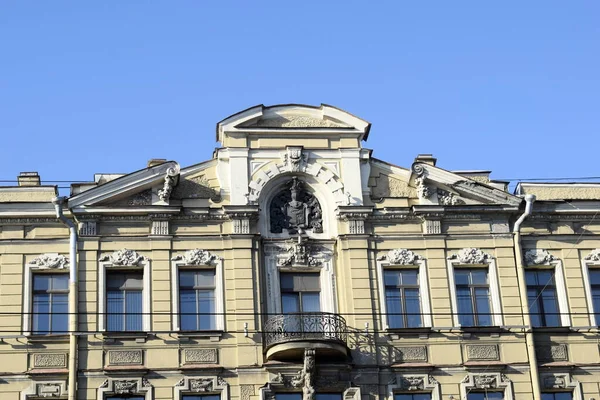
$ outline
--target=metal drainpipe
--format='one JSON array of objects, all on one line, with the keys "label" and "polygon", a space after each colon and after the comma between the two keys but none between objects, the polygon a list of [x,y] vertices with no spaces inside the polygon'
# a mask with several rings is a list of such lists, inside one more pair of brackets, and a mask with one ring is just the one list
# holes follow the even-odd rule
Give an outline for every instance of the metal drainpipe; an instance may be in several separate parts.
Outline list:
[{"label": "metal drainpipe", "polygon": [[64,216],[63,211],[63,204],[66,197],[57,197],[52,200],[55,207],[57,218],[65,225],[69,228],[70,236],[70,254],[69,258],[70,262],[69,291],[68,307],[69,311],[69,353],[68,376],[68,400],[77,400],[77,314],[78,306],[77,302],[78,278],[77,247],[78,234],[77,233],[77,228],[74,222]]},{"label": "metal drainpipe", "polygon": [[528,300],[521,242],[521,235],[520,230],[522,222],[531,214],[533,204],[535,200],[535,195],[525,195],[526,206],[525,211],[516,222],[513,229],[514,237],[514,249],[515,253],[517,274],[523,318],[523,322],[526,327],[525,334],[525,338],[528,356],[532,384],[533,396],[533,400],[541,400],[541,392],[537,359],[535,349],[534,337],[531,325],[531,320],[529,312]]}]

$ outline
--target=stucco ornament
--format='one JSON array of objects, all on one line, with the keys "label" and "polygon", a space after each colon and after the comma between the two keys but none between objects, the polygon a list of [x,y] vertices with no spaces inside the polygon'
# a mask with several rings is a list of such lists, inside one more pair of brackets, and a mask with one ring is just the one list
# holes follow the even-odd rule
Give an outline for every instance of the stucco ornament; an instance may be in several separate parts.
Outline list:
[{"label": "stucco ornament", "polygon": [[43,254],[28,263],[34,265],[39,269],[66,269],[69,261],[66,257],[57,253],[47,253]]},{"label": "stucco ornament", "polygon": [[182,255],[173,256],[172,260],[175,261],[181,260],[187,265],[192,265],[196,266],[201,265],[209,265],[215,262],[219,258],[208,251],[201,249],[194,249],[187,251]]},{"label": "stucco ornament", "polygon": [[424,376],[402,376],[400,381],[400,385],[403,390],[413,391],[422,390],[424,389],[425,381]]},{"label": "stucco ornament", "polygon": [[427,171],[423,166],[419,164],[415,164],[412,168],[414,173],[418,176],[415,179],[415,185],[417,190],[417,194],[420,199],[427,199],[431,197],[433,193],[433,190],[425,184],[425,180],[427,175]]},{"label": "stucco ornament", "polygon": [[552,255],[545,249],[530,249],[525,252],[524,258],[526,265],[539,265],[548,264],[557,259]]},{"label": "stucco ornament", "polygon": [[408,249],[392,249],[386,255],[379,258],[381,260],[387,260],[390,264],[397,265],[412,265],[416,263],[416,261],[424,259],[421,256]]},{"label": "stucco ornament", "polygon": [[119,266],[139,266],[143,262],[148,260],[148,258],[144,256],[139,255],[136,251],[127,249],[122,249],[115,252],[109,255],[104,256],[98,260],[101,261],[111,261],[112,265]]},{"label": "stucco ornament", "polygon": [[464,264],[484,264],[488,260],[493,257],[489,254],[484,252],[478,248],[465,248],[461,250],[456,254],[451,255],[448,259],[456,259],[459,263]]},{"label": "stucco ornament", "polygon": [[163,189],[158,190],[158,196],[162,201],[167,202],[169,201],[172,192],[177,182],[177,177],[180,171],[178,167],[172,167],[167,170],[164,180]]},{"label": "stucco ornament", "polygon": [[116,380],[114,381],[113,382],[113,386],[115,394],[132,394],[137,392],[138,391],[137,384],[137,380]]},{"label": "stucco ornament", "polygon": [[478,375],[474,376],[474,384],[476,388],[481,389],[491,389],[496,388],[498,384],[497,379],[495,375]]},{"label": "stucco ornament", "polygon": [[269,210],[271,233],[282,233],[285,228],[290,234],[301,233],[310,228],[313,233],[323,233],[322,211],[321,206],[315,196],[304,188],[304,183],[296,177],[294,177],[286,184],[286,188],[272,199]]},{"label": "stucco ornament", "polygon": [[300,147],[288,147],[283,155],[284,165],[288,167],[289,171],[294,172],[298,172],[302,170],[306,163],[307,155],[303,153],[303,149]]},{"label": "stucco ornament", "polygon": [[438,203],[442,205],[460,205],[466,203],[461,199],[455,194],[447,191],[445,190],[439,189],[437,190],[438,198]]},{"label": "stucco ornament", "polygon": [[204,379],[200,378],[198,379],[190,379],[189,382],[190,391],[195,392],[208,392],[213,390],[213,379]]},{"label": "stucco ornament", "polygon": [[316,258],[312,254],[313,247],[301,238],[299,235],[297,241],[291,241],[286,247],[287,254],[279,259],[277,263],[280,266],[306,266],[313,267],[320,266],[323,262]]},{"label": "stucco ornament", "polygon": [[292,386],[297,388],[302,386],[303,394],[303,400],[314,400],[315,396],[315,390],[313,382],[314,378],[315,368],[315,349],[306,349],[304,355],[304,360],[303,369],[299,372],[297,376],[291,380]]},{"label": "stucco ornament", "polygon": [[593,261],[596,262],[600,262],[600,248],[598,248],[590,252],[585,258],[585,260]]}]

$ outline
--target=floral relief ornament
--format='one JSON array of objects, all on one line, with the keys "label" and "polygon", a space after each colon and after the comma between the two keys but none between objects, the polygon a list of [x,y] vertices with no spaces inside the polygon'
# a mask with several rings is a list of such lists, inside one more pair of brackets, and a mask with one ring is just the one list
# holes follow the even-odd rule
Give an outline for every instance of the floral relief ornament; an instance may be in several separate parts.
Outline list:
[{"label": "floral relief ornament", "polygon": [[548,264],[557,259],[552,255],[545,249],[530,249],[525,252],[524,258],[527,265],[537,265]]},{"label": "floral relief ornament", "polygon": [[110,261],[113,265],[118,266],[137,266],[141,263],[148,260],[148,258],[144,256],[139,255],[136,251],[127,249],[122,249],[124,250],[119,250],[109,255],[104,256],[98,261]]},{"label": "floral relief ornament", "polygon": [[465,264],[482,264],[493,257],[489,254],[484,252],[478,248],[464,248],[457,253],[449,257],[449,259],[457,259],[460,263]]},{"label": "floral relief ornament", "polygon": [[387,260],[390,264],[397,265],[410,265],[414,264],[418,260],[422,260],[421,256],[408,249],[392,249],[386,255],[379,258],[381,260]]},{"label": "floral relief ornament", "polygon": [[36,266],[40,269],[66,269],[69,261],[66,257],[57,253],[47,253],[41,255],[28,263]]},{"label": "floral relief ornament", "polygon": [[585,260],[593,261],[596,262],[600,262],[600,248],[598,248],[590,252],[585,258]]},{"label": "floral relief ornament", "polygon": [[182,255],[178,255],[172,258],[173,262],[174,261],[182,260],[186,265],[209,265],[214,262],[219,258],[208,251],[201,249],[194,249],[187,251]]}]

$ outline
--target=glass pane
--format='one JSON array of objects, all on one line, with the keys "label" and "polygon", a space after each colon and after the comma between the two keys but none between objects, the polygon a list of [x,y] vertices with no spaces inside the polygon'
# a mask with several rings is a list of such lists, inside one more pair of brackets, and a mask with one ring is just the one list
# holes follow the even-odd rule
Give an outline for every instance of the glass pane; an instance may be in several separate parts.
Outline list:
[{"label": "glass pane", "polygon": [[540,304],[537,299],[537,291],[534,289],[528,289],[528,300],[530,316],[531,322],[533,327],[539,327],[543,326],[543,321],[541,313]]},{"label": "glass pane", "polygon": [[32,317],[32,324],[33,332],[37,334],[45,334],[49,333],[50,329],[50,320],[49,316],[50,306],[50,294],[34,294],[33,298]]},{"label": "glass pane", "polygon": [[124,287],[128,289],[137,289],[142,290],[143,288],[143,278],[142,274],[127,274],[125,277]]},{"label": "glass pane", "polygon": [[275,398],[275,400],[302,400],[302,394],[300,393],[276,393]]},{"label": "glass pane", "polygon": [[294,291],[316,291],[320,290],[319,274],[295,274],[294,277]]},{"label": "glass pane", "polygon": [[546,326],[560,326],[560,318],[557,300],[555,290],[547,287],[542,293],[541,298],[544,313],[544,317],[546,322]]},{"label": "glass pane", "polygon": [[572,400],[572,393],[570,392],[556,392],[558,393],[554,393],[554,400]]},{"label": "glass pane", "polygon": [[541,270],[537,272],[538,285],[544,286],[549,285],[554,285],[554,271],[552,270]]},{"label": "glass pane", "polygon": [[53,294],[51,307],[52,311],[51,318],[51,329],[50,329],[52,333],[66,333],[68,329],[68,294]]},{"label": "glass pane", "polygon": [[590,284],[593,285],[600,285],[600,269],[593,269],[589,271],[590,280]]},{"label": "glass pane", "polygon": [[302,295],[302,312],[320,312],[320,294],[316,293],[304,292]]},{"label": "glass pane", "polygon": [[197,330],[197,324],[196,305],[197,307],[196,293],[194,290],[180,290],[180,325],[182,330]]},{"label": "glass pane", "polygon": [[107,291],[107,331],[120,331],[124,330],[123,318],[124,304],[124,292],[118,291]]},{"label": "glass pane", "polygon": [[402,273],[402,281],[403,285],[418,285],[418,271],[416,270],[403,270]]},{"label": "glass pane", "polygon": [[106,280],[107,289],[120,289],[123,287],[125,280],[125,274],[121,273],[111,273],[107,274],[107,282]]},{"label": "glass pane", "polygon": [[50,287],[50,283],[51,275],[41,274],[37,274],[33,276],[33,281],[34,291],[48,291]]},{"label": "glass pane", "polygon": [[401,290],[395,288],[393,289],[386,289],[386,302],[388,322],[389,327],[395,329],[400,328],[404,328],[404,322],[402,313]]},{"label": "glass pane", "polygon": [[534,286],[538,284],[537,276],[536,271],[535,271],[530,270],[525,272],[526,284],[528,286]]},{"label": "glass pane", "polygon": [[142,291],[127,291],[126,294],[126,313],[129,315],[126,315],[126,331],[142,331],[142,314],[141,314],[143,310],[142,305]]},{"label": "glass pane", "polygon": [[432,398],[430,393],[423,393],[419,394],[414,394],[412,400],[431,400]]},{"label": "glass pane", "polygon": [[400,279],[400,271],[398,270],[385,270],[384,273],[384,282],[385,286],[392,286],[396,287],[400,285],[401,284]]},{"label": "glass pane", "polygon": [[284,314],[291,313],[295,313],[300,312],[299,294],[295,293],[282,293],[282,311]]},{"label": "glass pane", "polygon": [[198,301],[199,323],[199,330],[212,330],[216,329],[216,319],[214,314],[215,310],[214,293],[213,291],[198,291]]},{"label": "glass pane", "polygon": [[484,393],[479,393],[469,392],[467,396],[467,400],[485,400]]},{"label": "glass pane", "polygon": [[455,272],[455,283],[458,285],[467,285],[469,284],[469,280],[470,270],[462,269],[456,269]]},{"label": "glass pane", "polygon": [[421,326],[421,314],[419,294],[419,289],[415,288],[416,289],[405,289],[405,308],[407,316],[407,327],[412,328]]},{"label": "glass pane", "polygon": [[294,278],[293,274],[283,273],[280,276],[280,282],[281,290],[284,291],[293,291],[294,287]]},{"label": "glass pane", "polygon": [[463,326],[474,326],[473,310],[472,305],[471,292],[469,288],[457,288],[457,296],[458,310],[459,323]]},{"label": "glass pane", "polygon": [[489,392],[488,391],[486,400],[502,400],[504,399],[504,395],[503,392]]},{"label": "glass pane", "polygon": [[197,270],[199,271],[194,271],[196,276],[196,286],[199,287],[205,287],[210,288],[214,287],[215,275],[215,274],[214,270]]},{"label": "glass pane", "polygon": [[195,283],[195,280],[194,271],[190,270],[180,270],[179,275],[179,282],[180,288],[193,288]]},{"label": "glass pane", "polygon": [[342,394],[340,393],[316,393],[315,398],[315,400],[342,400]]},{"label": "glass pane", "polygon": [[55,290],[68,290],[68,275],[66,274],[58,274],[52,276],[52,289]]},{"label": "glass pane", "polygon": [[542,400],[554,400],[554,393],[542,393]]},{"label": "glass pane", "polygon": [[487,278],[488,274],[486,269],[473,269],[471,276],[473,285],[474,284],[487,284]]},{"label": "glass pane", "polygon": [[475,288],[478,325],[485,326],[492,326],[492,321],[491,310],[490,305],[489,292],[487,288]]},{"label": "glass pane", "polygon": [[596,287],[592,289],[592,293],[593,311],[595,312],[596,324],[599,325],[600,323],[600,287]]}]

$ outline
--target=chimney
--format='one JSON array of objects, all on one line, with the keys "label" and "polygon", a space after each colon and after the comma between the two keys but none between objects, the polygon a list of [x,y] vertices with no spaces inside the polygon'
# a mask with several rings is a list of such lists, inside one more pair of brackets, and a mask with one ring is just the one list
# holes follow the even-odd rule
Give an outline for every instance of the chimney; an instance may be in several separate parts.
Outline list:
[{"label": "chimney", "polygon": [[40,186],[41,184],[41,180],[39,175],[38,172],[21,172],[17,178],[18,184],[18,186]]},{"label": "chimney", "polygon": [[437,159],[431,154],[420,154],[415,158],[414,162],[417,163],[422,163],[434,166],[436,165]]},{"label": "chimney", "polygon": [[153,158],[155,159],[151,159],[147,162],[147,166],[148,168],[167,162],[167,160],[165,159]]}]

